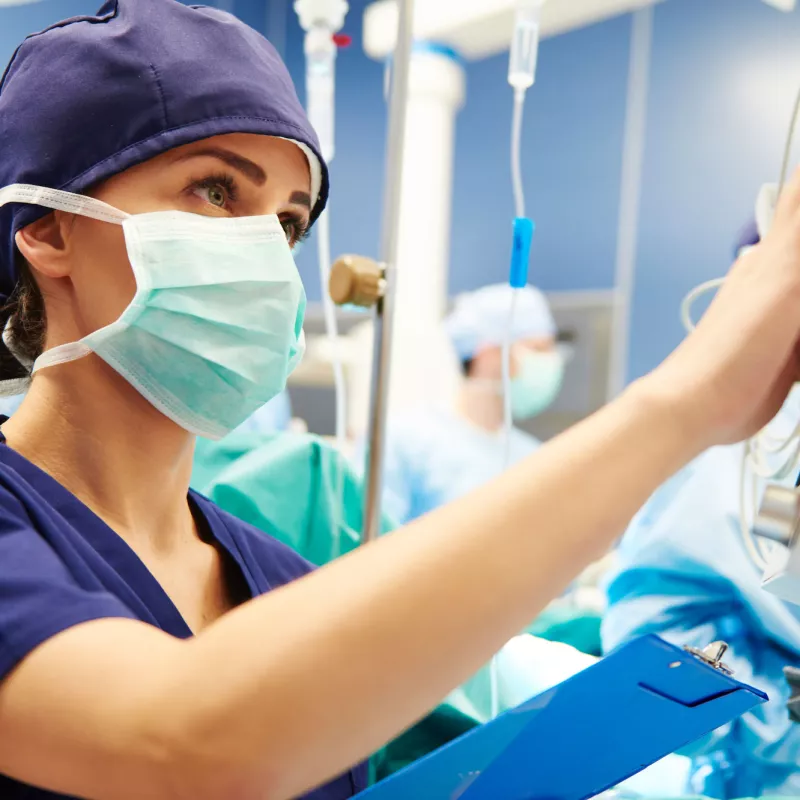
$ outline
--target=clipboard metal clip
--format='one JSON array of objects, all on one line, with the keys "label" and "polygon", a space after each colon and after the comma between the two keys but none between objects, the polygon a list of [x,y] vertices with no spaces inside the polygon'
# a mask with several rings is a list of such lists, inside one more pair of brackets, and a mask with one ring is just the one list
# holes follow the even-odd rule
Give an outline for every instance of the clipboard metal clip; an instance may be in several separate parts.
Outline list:
[{"label": "clipboard metal clip", "polygon": [[684,650],[709,666],[719,671],[726,676],[732,676],[735,672],[721,660],[729,648],[728,644],[723,641],[716,641],[702,649],[691,647],[684,647]]}]

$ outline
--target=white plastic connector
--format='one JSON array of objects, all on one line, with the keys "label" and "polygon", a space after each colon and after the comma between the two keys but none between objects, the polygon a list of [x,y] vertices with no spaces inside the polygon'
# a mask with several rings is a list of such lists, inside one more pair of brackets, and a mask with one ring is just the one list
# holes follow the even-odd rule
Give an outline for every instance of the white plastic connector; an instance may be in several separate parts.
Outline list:
[{"label": "white plastic connector", "polygon": [[519,0],[516,12],[513,36],[511,44],[508,78],[509,84],[516,90],[526,90],[534,84],[538,52],[541,22],[541,11],[545,0]]},{"label": "white plastic connector", "polygon": [[342,29],[349,6],[347,0],[295,0],[294,8],[299,18],[301,26],[306,32],[316,27],[326,28],[332,34]]},{"label": "white plastic connector", "polygon": [[312,59],[315,63],[320,62],[324,63],[335,57],[337,48],[331,33],[327,28],[321,26],[317,26],[308,30],[305,37],[304,46],[304,53],[308,59]]}]

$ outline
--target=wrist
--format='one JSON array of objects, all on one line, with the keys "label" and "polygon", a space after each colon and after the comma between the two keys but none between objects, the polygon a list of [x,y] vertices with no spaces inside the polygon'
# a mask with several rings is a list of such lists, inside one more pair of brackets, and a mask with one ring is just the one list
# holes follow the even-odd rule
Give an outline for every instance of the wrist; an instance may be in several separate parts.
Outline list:
[{"label": "wrist", "polygon": [[668,439],[674,449],[675,458],[682,463],[687,463],[714,444],[710,428],[699,408],[700,402],[685,385],[679,392],[669,380],[663,380],[657,372],[645,376],[632,383],[625,391],[621,399],[628,404],[632,413],[647,417],[647,430],[657,431]]}]

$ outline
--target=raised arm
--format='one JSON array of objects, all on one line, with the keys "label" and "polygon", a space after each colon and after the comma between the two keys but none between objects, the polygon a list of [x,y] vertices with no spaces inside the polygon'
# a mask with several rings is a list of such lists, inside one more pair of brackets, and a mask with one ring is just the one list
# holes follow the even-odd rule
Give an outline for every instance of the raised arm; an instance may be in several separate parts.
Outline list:
[{"label": "raised arm", "polygon": [[483,489],[299,581],[236,609],[194,640],[178,642],[135,622],[93,621],[61,634],[35,650],[0,689],[0,772],[67,793],[93,798],[290,798],[360,760],[427,711],[520,629],[586,565],[603,553],[658,484],[707,446],[750,436],[778,410],[796,373],[795,349],[800,323],[800,175],[786,190],[771,235],[738,263],[697,331],[655,373],[634,385],[619,399]]}]

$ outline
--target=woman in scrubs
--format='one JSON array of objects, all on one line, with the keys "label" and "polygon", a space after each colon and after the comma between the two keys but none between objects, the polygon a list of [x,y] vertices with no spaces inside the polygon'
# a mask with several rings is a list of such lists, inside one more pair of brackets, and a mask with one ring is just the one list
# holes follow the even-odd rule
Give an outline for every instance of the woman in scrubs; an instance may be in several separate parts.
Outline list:
[{"label": "woman in scrubs", "polygon": [[99,799],[348,798],[364,786],[364,768],[352,767],[431,708],[528,622],[586,565],[604,553],[643,501],[663,480],[706,447],[751,435],[777,411],[797,370],[794,355],[800,325],[800,176],[787,186],[771,235],[736,266],[699,328],[665,364],[591,419],[552,442],[488,486],[314,573],[297,555],[188,490],[195,434],[223,436],[281,390],[302,349],[303,295],[288,247],[302,236],[324,206],[328,176],[285,69],[269,43],[228,14],[171,0],[117,0],[92,17],[72,19],[25,40],[15,55],[0,88],[0,290],[4,299],[1,377],[9,395],[28,388],[20,409],[2,427],[0,450],[0,775],[0,796],[13,800],[76,797]]}]

